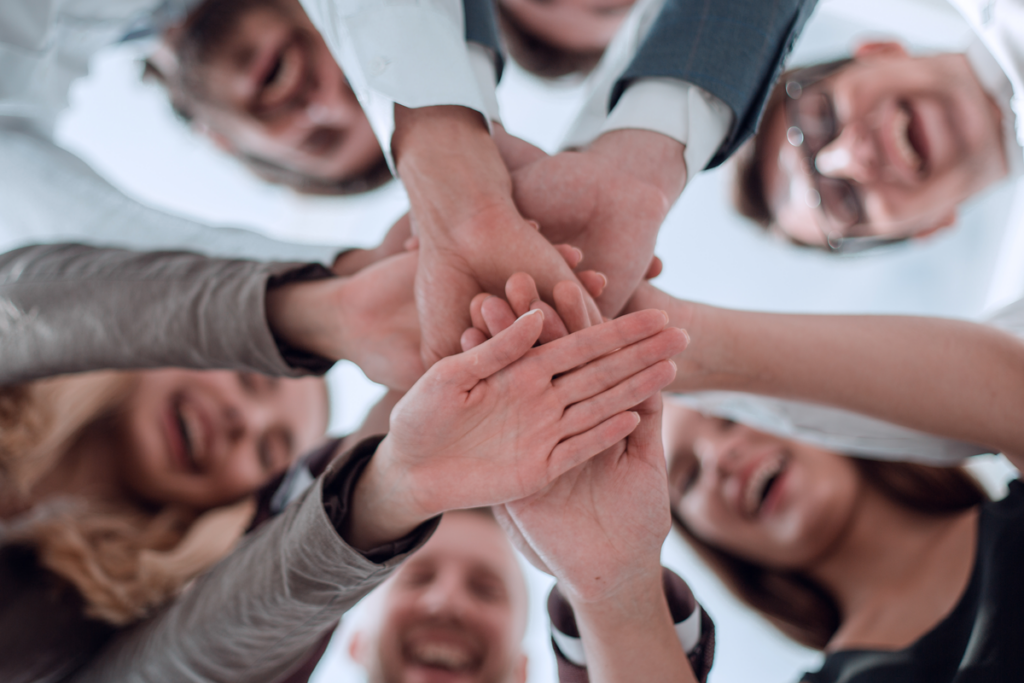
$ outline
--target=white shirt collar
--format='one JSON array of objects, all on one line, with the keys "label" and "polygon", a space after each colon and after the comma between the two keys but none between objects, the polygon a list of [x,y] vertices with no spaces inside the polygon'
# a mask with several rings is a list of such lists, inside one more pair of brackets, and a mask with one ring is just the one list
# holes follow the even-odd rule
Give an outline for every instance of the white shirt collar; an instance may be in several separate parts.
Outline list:
[{"label": "white shirt collar", "polygon": [[997,103],[1002,113],[1002,122],[1004,146],[1010,176],[1024,175],[1024,151],[1017,139],[1017,115],[1010,106],[1014,95],[1011,83],[997,62],[980,39],[973,41],[965,52],[965,56],[983,88]]}]

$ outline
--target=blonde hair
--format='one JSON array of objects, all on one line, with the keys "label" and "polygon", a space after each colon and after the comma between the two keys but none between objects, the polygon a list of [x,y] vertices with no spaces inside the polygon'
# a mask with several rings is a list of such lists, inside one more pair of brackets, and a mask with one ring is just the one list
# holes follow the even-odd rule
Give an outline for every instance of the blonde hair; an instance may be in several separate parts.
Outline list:
[{"label": "blonde hair", "polygon": [[[187,583],[227,554],[248,527],[256,507],[253,497],[205,512],[168,505],[154,512],[128,503],[111,503],[70,496],[44,501],[3,527],[2,542],[28,545],[35,548],[40,565],[71,583],[83,598],[85,615],[119,626],[140,619],[181,591]],[[107,371],[46,379],[24,385],[0,388],[0,494],[4,499],[25,502],[36,484],[56,466],[86,426],[113,412],[128,398],[134,382],[131,374]]]}]

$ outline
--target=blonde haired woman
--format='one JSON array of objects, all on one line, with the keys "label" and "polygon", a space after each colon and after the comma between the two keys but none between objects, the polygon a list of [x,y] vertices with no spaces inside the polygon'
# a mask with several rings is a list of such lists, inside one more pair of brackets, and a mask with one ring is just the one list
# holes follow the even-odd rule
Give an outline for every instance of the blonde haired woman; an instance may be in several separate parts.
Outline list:
[{"label": "blonde haired woman", "polygon": [[[16,597],[0,608],[0,676],[5,680],[122,680],[129,677],[269,681],[285,676],[344,612],[430,536],[442,511],[501,503],[531,494],[564,472],[623,438],[637,423],[629,409],[667,384],[675,371],[665,359],[679,351],[684,339],[658,312],[646,311],[601,325],[532,351],[543,326],[543,313],[524,316],[501,335],[471,351],[436,363],[413,387],[392,413],[390,434],[362,441],[336,458],[310,488],[181,595],[135,626],[88,640],[71,623],[56,662],[45,649],[53,624],[38,624],[39,607]],[[378,355],[390,350],[397,365],[419,363],[416,331],[412,289],[416,254],[399,255],[370,267],[348,280],[296,265],[219,261],[188,254],[148,254],[60,245],[30,248],[0,258],[0,289],[7,318],[0,358],[0,373],[8,383],[95,368],[214,367],[287,376],[328,368],[332,359],[357,355],[351,348],[373,348]],[[230,503],[245,487],[228,491],[227,478],[209,489],[182,489],[162,499],[174,468],[204,467],[205,443],[216,442],[216,429],[206,427],[202,399],[166,399],[163,404],[168,470],[123,489],[132,502],[159,508],[174,502]],[[295,414],[318,425],[292,438],[291,451],[270,460],[285,463],[324,425],[309,383],[269,415]],[[146,551],[161,552],[187,543],[195,523],[175,542],[139,543],[135,569],[148,567]],[[133,381],[170,381],[161,369],[138,374]],[[46,486],[46,476],[13,475],[33,486]],[[145,415],[148,398],[136,397],[125,404]],[[25,578],[7,564],[0,579]],[[244,391],[245,376],[224,376]],[[341,449],[335,441],[324,448],[329,456]],[[35,625],[35,641],[21,631]],[[173,389],[146,395],[178,396]],[[367,323],[350,330],[361,314]]]}]

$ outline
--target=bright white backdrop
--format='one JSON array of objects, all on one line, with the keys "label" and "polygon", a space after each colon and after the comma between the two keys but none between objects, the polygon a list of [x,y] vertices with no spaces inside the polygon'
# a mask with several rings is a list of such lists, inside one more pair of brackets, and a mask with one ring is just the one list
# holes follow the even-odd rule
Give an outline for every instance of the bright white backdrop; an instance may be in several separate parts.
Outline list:
[{"label": "bright white backdrop", "polygon": [[[966,205],[959,226],[922,243],[894,249],[878,256],[837,259],[792,248],[766,239],[728,208],[728,168],[695,177],[663,227],[657,250],[667,266],[656,284],[676,295],[725,306],[779,311],[915,313],[973,318],[993,303],[1004,302],[1024,292],[1024,231],[1019,229],[1024,205],[1007,182]],[[60,124],[60,140],[128,193],[144,202],[214,224],[248,227],[285,239],[352,246],[375,244],[408,204],[398,182],[363,197],[336,199],[302,197],[261,183],[174,120],[158,88],[140,83],[133,48],[119,47],[97,56],[91,78],[75,87],[72,109]],[[898,36],[917,51],[962,49],[970,38],[967,28],[942,0],[823,0],[798,45],[791,63],[818,61],[848,52],[858,37]],[[814,665],[819,656],[788,643],[730,598],[680,541],[670,539],[663,553],[664,561],[688,579],[718,625],[718,649],[712,683],[795,680],[799,671]],[[542,84],[511,65],[498,92],[508,129],[553,152],[581,97],[580,83]],[[381,391],[350,364],[342,364],[329,374],[333,400],[332,430],[340,434],[353,428]],[[532,611],[526,645],[531,661],[530,682],[555,681],[543,610],[548,578],[531,571]],[[361,675],[345,657],[342,631],[314,678],[318,681],[361,681]]]}]

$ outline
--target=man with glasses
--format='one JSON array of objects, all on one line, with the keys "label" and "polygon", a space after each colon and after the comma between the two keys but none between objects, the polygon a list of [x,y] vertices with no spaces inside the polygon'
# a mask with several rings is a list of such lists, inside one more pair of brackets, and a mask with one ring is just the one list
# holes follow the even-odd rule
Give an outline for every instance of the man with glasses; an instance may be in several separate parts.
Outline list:
[{"label": "man with glasses", "polygon": [[993,9],[988,17],[967,15],[982,39],[965,52],[913,57],[898,42],[866,43],[849,59],[794,70],[783,76],[768,103],[760,132],[739,158],[735,202],[743,214],[799,244],[848,253],[930,234],[955,222],[959,203],[1009,175],[1018,175],[1024,168],[1018,136],[1021,90],[1021,62],[1010,52],[1024,26],[1024,4],[1017,0],[988,3]]}]

